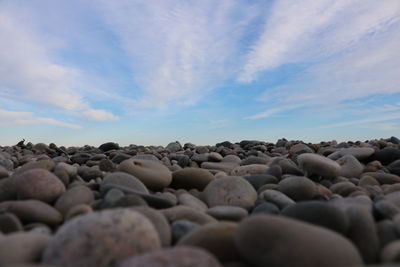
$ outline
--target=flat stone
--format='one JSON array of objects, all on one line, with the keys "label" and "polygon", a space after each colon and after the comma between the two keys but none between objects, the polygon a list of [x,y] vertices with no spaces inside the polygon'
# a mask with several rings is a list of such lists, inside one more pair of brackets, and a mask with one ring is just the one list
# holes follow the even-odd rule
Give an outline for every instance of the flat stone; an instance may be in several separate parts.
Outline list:
[{"label": "flat stone", "polygon": [[314,150],[312,149],[308,146],[304,144],[299,143],[299,144],[294,145],[290,147],[289,151],[291,154],[295,154],[299,155],[305,153],[314,153]]},{"label": "flat stone", "polygon": [[230,173],[231,175],[236,176],[241,176],[255,174],[260,174],[264,173],[268,170],[268,166],[263,164],[251,164],[249,165],[239,166],[233,169]]},{"label": "flat stone", "polygon": [[170,186],[173,188],[179,189],[183,188],[184,189],[190,189],[195,188],[199,190],[203,190],[207,185],[209,183],[215,178],[209,171],[205,169],[195,168],[185,168],[180,170],[179,170],[172,173],[172,182]]},{"label": "flat stone", "polygon": [[119,267],[141,267],[145,266],[158,267],[164,267],[168,266],[173,267],[186,267],[190,266],[207,267],[223,267],[216,259],[213,255],[201,248],[179,246],[179,247],[170,248],[152,252],[145,253],[140,255],[131,257],[125,260]]},{"label": "flat stone", "polygon": [[25,164],[19,168],[15,170],[14,174],[19,174],[28,170],[40,168],[38,169],[44,169],[50,171],[51,171],[54,169],[55,165],[54,161],[50,160],[38,160],[40,161],[35,161],[29,162]]},{"label": "flat stone", "polygon": [[376,179],[380,184],[391,184],[400,183],[400,176],[393,174],[386,173],[380,172],[365,172],[367,173],[363,173],[362,177],[363,176],[367,175],[372,177]]},{"label": "flat stone", "polygon": [[204,249],[208,251],[216,257],[222,263],[238,260],[238,253],[234,241],[234,234],[237,228],[237,224],[232,222],[217,222],[204,225],[197,228],[186,235],[178,241],[177,246],[190,246],[199,247]]},{"label": "flat stone", "polygon": [[65,266],[109,266],[120,262],[130,256],[161,248],[159,236],[151,222],[143,215],[135,211],[128,209],[114,209],[91,213],[76,217],[68,221],[59,228],[54,236],[49,243],[43,254],[43,263]]},{"label": "flat stone", "polygon": [[209,208],[206,213],[218,220],[237,221],[239,221],[243,219],[248,216],[248,211],[245,209],[240,207],[230,206],[215,206],[211,208]]},{"label": "flat stone", "polygon": [[152,190],[159,190],[166,187],[170,184],[172,180],[172,176],[170,170],[165,166],[158,162],[147,160],[132,159],[128,159],[120,163],[116,170],[128,173],[138,178],[148,188]]},{"label": "flat stone", "polygon": [[213,222],[216,222],[216,219],[215,219],[209,215],[192,209],[189,207],[180,205],[170,208],[161,210],[161,211],[168,220],[170,222],[172,222],[178,220],[185,220],[193,222],[201,225]]},{"label": "flat stone", "polygon": [[316,154],[309,153],[305,153],[298,156],[297,160],[299,163],[300,168],[301,168],[309,174],[314,174],[319,175],[325,178],[336,178],[339,174],[341,169],[340,165],[336,162],[330,159],[320,155]]},{"label": "flat stone", "polygon": [[329,267],[361,265],[362,261],[360,256],[357,250],[351,242],[341,235],[324,228],[284,217],[269,215],[256,215],[243,220],[239,225],[235,235],[235,239],[237,247],[241,255],[248,263],[258,267],[268,266],[273,267],[299,266],[316,267],[324,266]]},{"label": "flat stone", "polygon": [[105,176],[101,184],[100,185],[100,191],[104,191],[104,186],[108,184],[120,185],[129,188],[143,193],[148,194],[149,192],[145,185],[143,184],[141,180],[130,174],[123,172],[114,172]]},{"label": "flat stone", "polygon": [[204,190],[203,195],[205,201],[208,205],[210,207],[221,205],[228,205],[241,207],[247,209],[252,208],[257,198],[257,194],[251,184],[244,179],[240,177],[234,176],[229,176],[216,179],[210,182]]},{"label": "flat stone", "polygon": [[54,206],[61,214],[65,217],[69,210],[73,207],[80,204],[86,204],[90,205],[94,200],[94,196],[92,192],[87,186],[83,185],[78,185],[69,189],[62,194],[57,200]]},{"label": "flat stone", "polygon": [[351,155],[358,159],[359,160],[363,160],[371,156],[376,151],[372,148],[368,147],[353,147],[349,148],[344,148],[331,154],[327,157],[333,160],[336,160],[346,155]]},{"label": "flat stone", "polygon": [[345,212],[338,208],[332,205],[319,201],[305,201],[289,206],[282,210],[281,214],[288,217],[306,222],[326,228],[337,232],[345,235],[349,227],[349,220]]},{"label": "flat stone", "polygon": [[66,190],[64,185],[57,176],[50,172],[44,169],[31,169],[26,171],[12,177],[17,195],[19,199],[35,199],[43,201],[49,203],[53,201],[59,197]]},{"label": "flat stone", "polygon": [[205,212],[208,208],[206,204],[199,199],[187,193],[183,193],[178,196],[178,201],[180,205],[188,206],[189,207],[193,209],[201,212]]},{"label": "flat stone", "polygon": [[227,162],[221,161],[223,162],[205,162],[201,163],[201,168],[204,169],[222,171],[228,173],[229,173],[235,168],[240,165],[238,164],[240,163],[231,162]]},{"label": "flat stone", "polygon": [[290,205],[296,204],[295,203],[295,201],[281,192],[276,190],[268,189],[266,190],[265,190],[260,194],[260,198],[266,200],[264,201],[270,202],[274,204],[281,209],[282,209]]},{"label": "flat stone", "polygon": [[50,239],[48,235],[30,232],[20,232],[2,236],[0,236],[0,266],[15,266],[18,264],[38,262],[40,260],[42,252],[47,245]]},{"label": "flat stone", "polygon": [[309,200],[313,198],[315,194],[315,186],[314,182],[309,179],[305,177],[295,176],[291,176],[281,180],[278,184],[278,190],[288,196],[292,199],[296,201]]},{"label": "flat stone", "polygon": [[16,201],[5,201],[0,203],[0,209],[4,209],[9,212],[15,214],[21,221],[25,223],[34,222],[40,222],[49,225],[56,225],[62,222],[63,218],[60,212],[51,206],[44,202],[37,200],[18,200]]}]

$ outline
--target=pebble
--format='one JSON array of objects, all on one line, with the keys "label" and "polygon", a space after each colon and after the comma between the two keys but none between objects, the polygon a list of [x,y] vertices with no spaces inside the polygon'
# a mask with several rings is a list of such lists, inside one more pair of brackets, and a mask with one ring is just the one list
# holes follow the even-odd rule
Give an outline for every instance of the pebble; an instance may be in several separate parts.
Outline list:
[{"label": "pebble", "polygon": [[186,206],[181,205],[170,208],[161,210],[161,211],[168,220],[168,221],[172,222],[178,220],[185,220],[193,222],[201,225],[209,223],[214,222],[217,220],[215,219],[209,215],[192,209]]},{"label": "pebble", "polygon": [[36,222],[40,222],[49,225],[56,225],[62,222],[63,218],[62,214],[57,210],[48,204],[44,202],[37,200],[18,200],[14,201],[8,201],[0,202],[0,208],[5,210],[16,215],[23,223]]},{"label": "pebble", "polygon": [[145,253],[140,255],[131,257],[125,260],[122,264],[118,265],[118,267],[141,267],[145,266],[158,267],[188,267],[192,266],[201,267],[223,267],[214,256],[208,252],[200,248],[180,246],[178,247],[170,248],[152,252]]},{"label": "pebble", "polygon": [[4,236],[0,236],[0,266],[15,266],[18,264],[39,262],[42,252],[46,247],[49,242],[50,238],[48,235],[44,234],[29,232],[19,232],[17,233],[12,233]]},{"label": "pebble", "polygon": [[172,240],[173,244],[175,244],[184,236],[195,229],[196,228],[200,226],[199,224],[189,221],[185,220],[176,220],[171,223],[171,228]]},{"label": "pebble", "polygon": [[387,262],[398,263],[400,262],[400,240],[396,240],[384,246],[380,254],[380,259],[381,257],[382,262],[389,263]]},{"label": "pebble", "polygon": [[78,204],[69,209],[66,215],[65,216],[65,220],[69,220],[74,217],[92,212],[94,212],[93,211],[92,207],[86,204]]},{"label": "pebble", "polygon": [[269,266],[272,267],[298,266],[317,267],[322,266],[329,267],[361,265],[362,260],[357,250],[351,242],[341,235],[327,229],[284,217],[269,215],[256,215],[243,220],[238,226],[235,236],[235,241],[238,249],[243,258],[249,263],[257,267]]},{"label": "pebble", "polygon": [[305,153],[298,156],[297,160],[299,163],[300,168],[301,168],[309,174],[314,174],[319,175],[325,178],[330,178],[332,179],[336,177],[340,174],[341,167],[338,163],[330,159],[317,154]]},{"label": "pebble", "polygon": [[276,177],[269,174],[257,174],[253,175],[247,175],[243,177],[246,180],[253,186],[255,190],[257,190],[262,186],[266,184],[274,184],[278,183],[278,179]]},{"label": "pebble", "polygon": [[306,177],[295,176],[291,176],[281,180],[278,184],[278,190],[288,196],[292,199],[296,201],[309,200],[313,198],[315,194],[315,183]]},{"label": "pebble", "polygon": [[187,193],[183,193],[178,196],[178,201],[180,205],[188,206],[189,207],[193,209],[201,212],[205,212],[208,208],[206,204],[197,198]]},{"label": "pebble", "polygon": [[151,222],[143,215],[135,211],[128,209],[114,209],[99,212],[89,213],[75,218],[68,221],[59,228],[54,236],[50,241],[43,254],[43,263],[65,266],[107,266],[118,263],[130,256],[161,248],[159,236]]},{"label": "pebble", "polygon": [[374,178],[381,184],[391,184],[400,183],[400,176],[393,174],[386,173],[380,172],[367,172],[363,174],[363,176],[366,175],[370,176]]},{"label": "pebble", "polygon": [[273,203],[265,202],[263,203],[261,203],[254,208],[251,213],[252,215],[261,214],[271,214],[271,215],[275,214],[279,214],[280,212],[279,208],[274,204]]},{"label": "pebble", "polygon": [[240,207],[230,206],[213,206],[215,207],[209,208],[206,213],[218,220],[235,221],[239,221],[243,219],[248,216],[248,211],[245,209]]},{"label": "pebble", "polygon": [[234,169],[239,166],[239,163],[233,162],[227,162],[221,161],[223,162],[205,162],[201,163],[201,168],[204,169],[212,170],[217,171],[222,171],[228,173],[229,173]]},{"label": "pebble", "polygon": [[1,211],[0,213],[0,232],[6,234],[14,232],[23,231],[23,227],[21,222],[17,216],[12,213],[6,212],[2,213]]},{"label": "pebble", "polygon": [[396,240],[400,237],[398,232],[397,232],[394,224],[392,220],[382,220],[377,223],[377,231],[380,243],[380,245],[381,249],[388,244]]},{"label": "pebble", "polygon": [[241,207],[248,210],[248,209],[252,208],[257,198],[257,194],[251,184],[244,179],[240,177],[234,176],[227,176],[211,181],[203,191],[203,196],[205,201],[208,205],[210,207],[221,205],[228,205]]},{"label": "pebble", "polygon": [[149,192],[145,185],[139,179],[134,176],[124,172],[114,172],[105,176],[101,184],[100,185],[100,191],[104,191],[105,189],[104,190],[105,185],[111,184],[116,185],[120,185],[143,193],[148,194]]},{"label": "pebble", "polygon": [[336,160],[344,156],[349,155],[353,156],[357,159],[359,160],[363,160],[371,156],[376,151],[372,148],[368,147],[353,147],[349,148],[344,148],[333,153],[329,155],[328,154],[328,158],[335,160]]},{"label": "pebble", "polygon": [[62,194],[57,200],[54,206],[63,216],[66,216],[70,209],[77,205],[82,204],[86,204],[90,205],[94,200],[94,196],[92,192],[87,186],[83,185],[78,185],[69,189]]},{"label": "pebble", "polygon": [[170,184],[172,180],[172,176],[170,170],[159,162],[148,160],[133,159],[129,159],[122,162],[118,165],[117,170],[128,173],[138,178],[148,189],[155,190],[159,190],[166,187]]},{"label": "pebble", "polygon": [[55,165],[54,161],[50,160],[39,160],[37,161],[29,162],[25,164],[19,168],[15,170],[15,174],[19,174],[24,172],[28,170],[35,169],[42,169],[46,170],[51,171],[54,169]]},{"label": "pebble", "polygon": [[260,174],[264,173],[268,170],[268,166],[263,164],[251,164],[249,165],[239,166],[233,169],[230,173],[231,175],[236,176],[241,176],[255,174]]},{"label": "pebble", "polygon": [[203,248],[212,254],[222,263],[238,260],[238,254],[236,246],[234,242],[234,235],[237,228],[237,224],[232,222],[218,222],[214,223],[211,223],[198,227],[192,231],[187,234],[182,238],[178,241],[177,246],[191,246]]},{"label": "pebble", "polygon": [[50,172],[44,169],[30,169],[12,177],[18,199],[35,199],[43,201],[49,203],[57,199],[60,195],[64,193],[66,189],[64,185],[57,176]]},{"label": "pebble", "polygon": [[350,178],[355,177],[359,177],[363,171],[364,167],[363,166],[354,156],[350,155],[344,155],[344,156],[335,161],[341,166],[341,169],[339,175],[341,176]]},{"label": "pebble", "polygon": [[214,178],[214,177],[209,171],[205,169],[195,168],[186,168],[179,170],[172,173],[172,182],[170,186],[177,189],[183,188],[188,190],[194,188],[199,190],[203,190]]},{"label": "pebble", "polygon": [[112,150],[117,150],[119,149],[119,145],[117,143],[111,142],[106,142],[108,143],[104,143],[98,147],[100,148],[99,149],[105,152]]},{"label": "pebble", "polygon": [[379,161],[384,165],[388,165],[393,162],[400,159],[400,149],[396,148],[389,147],[385,147],[385,148],[375,152],[373,156],[372,156],[374,160],[378,160]]},{"label": "pebble", "polygon": [[290,198],[281,192],[277,191],[278,190],[267,189],[260,193],[260,198],[266,200],[264,201],[270,202],[274,204],[281,209],[282,209],[288,206],[295,204],[295,201]]},{"label": "pebble", "polygon": [[334,231],[345,235],[349,227],[349,220],[345,212],[338,208],[332,205],[319,201],[304,201],[287,207],[283,209],[281,214],[288,217],[321,226]]}]

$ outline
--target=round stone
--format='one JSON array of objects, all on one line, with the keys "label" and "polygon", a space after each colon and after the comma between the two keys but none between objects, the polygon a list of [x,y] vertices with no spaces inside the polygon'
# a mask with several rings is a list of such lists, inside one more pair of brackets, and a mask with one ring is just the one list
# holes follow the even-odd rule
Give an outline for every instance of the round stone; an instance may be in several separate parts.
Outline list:
[{"label": "round stone", "polygon": [[106,142],[108,143],[105,143],[99,146],[99,149],[105,152],[107,151],[114,150],[118,150],[120,148],[118,144],[116,143],[110,142]]},{"label": "round stone", "polygon": [[25,223],[36,222],[40,222],[49,225],[56,225],[62,222],[63,217],[62,217],[61,213],[51,206],[46,203],[36,200],[19,200],[17,201],[8,201],[0,202],[0,208],[5,210],[16,215],[21,221]]},{"label": "round stone", "polygon": [[336,161],[341,167],[341,169],[339,175],[341,176],[350,178],[355,177],[359,177],[363,171],[363,166],[354,156],[350,155],[345,155]]},{"label": "round stone", "polygon": [[400,159],[400,149],[396,148],[388,147],[386,147],[378,151],[372,156],[374,160],[378,160],[379,161],[384,165],[388,165],[393,162],[399,159]]},{"label": "round stone", "polygon": [[119,185],[144,193],[148,194],[149,193],[147,188],[146,187],[139,179],[134,176],[124,172],[115,172],[109,174],[105,176],[101,184],[100,185],[100,189],[103,193],[105,185],[111,184],[115,185]]},{"label": "round stone", "polygon": [[57,176],[50,172],[44,169],[30,169],[13,177],[14,181],[15,190],[19,199],[35,199],[43,201],[49,203],[53,201],[59,197],[66,190],[64,185]]},{"label": "round stone", "polygon": [[195,228],[199,227],[199,224],[190,221],[184,220],[177,220],[173,222],[172,221],[171,228],[172,236],[172,240],[174,244],[178,241],[184,236],[195,229]]},{"label": "round stone", "polygon": [[305,177],[295,176],[285,178],[278,183],[278,190],[290,197],[292,199],[296,201],[309,200],[313,198],[315,194],[315,186],[314,182],[309,179]]},{"label": "round stone", "polygon": [[18,174],[24,172],[28,170],[40,168],[38,169],[44,169],[50,171],[55,167],[55,165],[54,161],[50,160],[37,160],[39,161],[35,161],[29,162],[25,164],[19,168],[15,170],[15,174]]},{"label": "round stone", "polygon": [[86,204],[78,204],[69,209],[69,210],[65,216],[65,220],[69,220],[73,218],[74,217],[92,212],[94,212],[93,211],[92,207]]},{"label": "round stone", "polygon": [[370,176],[374,178],[381,184],[391,184],[400,183],[400,178],[398,175],[386,173],[380,172],[367,172],[362,175],[362,176],[366,176],[364,175]]},{"label": "round stone", "polygon": [[209,183],[203,192],[204,199],[208,206],[212,207],[220,205],[228,205],[241,207],[245,209],[249,209],[253,207],[255,202],[257,198],[257,194],[255,190],[251,184],[244,179],[240,177],[232,176],[227,176],[216,179]]},{"label": "round stone", "polygon": [[182,246],[177,247],[151,252],[145,253],[140,255],[131,257],[127,259],[121,264],[117,267],[141,267],[145,266],[158,267],[164,267],[168,266],[173,267],[187,267],[191,266],[204,267],[222,267],[222,265],[217,261],[215,257],[206,251],[200,248],[188,247]]},{"label": "round stone", "polygon": [[375,151],[373,148],[367,147],[353,147],[349,148],[344,148],[329,155],[328,154],[328,158],[333,159],[331,160],[336,160],[346,155],[351,155],[358,159],[359,160],[363,160],[367,158],[372,155]]},{"label": "round stone", "polygon": [[351,242],[341,235],[327,229],[284,217],[269,215],[256,215],[243,220],[239,225],[235,235],[235,239],[237,247],[241,255],[248,263],[258,267],[268,266],[273,267],[299,266],[316,267],[323,266],[328,267],[360,265],[363,263],[357,250]]},{"label": "round stone", "polygon": [[206,213],[218,220],[237,221],[239,221],[243,219],[248,216],[248,211],[245,209],[240,207],[230,206],[215,206],[211,208],[209,208]]},{"label": "round stone", "polygon": [[274,204],[266,202],[265,202],[258,204],[252,211],[251,215],[260,214],[271,214],[271,215],[275,214],[279,214],[280,212],[279,208]]},{"label": "round stone", "polygon": [[286,195],[279,191],[270,189],[266,189],[268,190],[264,190],[260,195],[260,198],[265,200],[265,201],[273,203],[275,205],[281,209],[287,207],[287,206],[295,204],[295,202],[290,198]]},{"label": "round stone", "polygon": [[349,220],[346,214],[339,208],[320,201],[306,201],[289,206],[282,210],[281,214],[288,217],[306,222],[324,227],[345,235],[349,227]]},{"label": "round stone", "polygon": [[0,236],[0,266],[17,266],[17,264],[37,262],[40,260],[43,251],[47,245],[50,239],[49,235],[31,232],[19,232],[3,236]]},{"label": "round stone", "polygon": [[298,156],[297,160],[299,164],[300,168],[301,168],[309,174],[314,174],[319,175],[325,178],[336,178],[339,174],[341,169],[340,165],[336,162],[330,159],[320,155],[316,154],[309,153],[305,153]]},{"label": "round stone", "polygon": [[110,266],[122,261],[129,256],[142,253],[160,248],[160,242],[159,237],[152,223],[143,215],[135,211],[128,209],[114,209],[91,213],[76,217],[67,222],[59,228],[54,236],[49,243],[43,254],[43,263],[65,266]]},{"label": "round stone", "polygon": [[170,170],[165,166],[158,162],[147,160],[132,159],[128,159],[120,163],[117,169],[120,171],[128,173],[138,178],[148,188],[152,190],[159,190],[166,187],[170,184],[172,180],[172,176]]},{"label": "round stone", "polygon": [[191,246],[200,247],[208,251],[218,258],[220,262],[224,263],[237,260],[238,256],[237,250],[234,241],[234,234],[237,228],[237,224],[232,222],[215,222],[217,223],[212,223],[201,226],[192,231],[179,240],[176,246]]},{"label": "round stone", "polygon": [[168,220],[168,221],[172,222],[178,220],[185,220],[193,222],[201,225],[209,223],[214,222],[217,220],[215,219],[209,215],[202,212],[196,211],[189,207],[181,205],[170,208],[161,210],[161,211]]},{"label": "round stone", "polygon": [[60,196],[56,202],[54,206],[65,217],[69,210],[73,207],[80,204],[89,204],[89,205],[94,201],[94,197],[93,193],[87,186],[83,185],[78,185],[69,189]]},{"label": "round stone", "polygon": [[172,182],[170,186],[173,188],[179,189],[183,188],[188,190],[194,188],[199,190],[203,190],[207,185],[209,183],[215,178],[208,170],[197,168],[185,168],[180,170],[179,170],[172,173]]},{"label": "round stone", "polygon": [[257,190],[262,186],[266,184],[274,184],[278,183],[278,179],[275,177],[271,175],[267,174],[255,174],[257,175],[252,175],[244,176],[243,178],[245,179]]},{"label": "round stone", "polygon": [[21,222],[17,216],[12,213],[4,212],[5,213],[0,212],[0,232],[7,234],[9,233],[21,231],[23,230],[23,227]]},{"label": "round stone", "polygon": [[178,196],[178,198],[179,204],[182,205],[190,207],[195,210],[202,212],[204,212],[206,211],[208,207],[207,206],[204,202],[188,193],[183,193]]}]

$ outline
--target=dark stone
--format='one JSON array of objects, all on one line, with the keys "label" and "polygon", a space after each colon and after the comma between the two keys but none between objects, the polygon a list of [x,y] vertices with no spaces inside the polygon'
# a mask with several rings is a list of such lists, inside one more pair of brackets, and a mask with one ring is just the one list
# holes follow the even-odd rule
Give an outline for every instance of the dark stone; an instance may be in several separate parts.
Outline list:
[{"label": "dark stone", "polygon": [[253,209],[251,213],[252,215],[259,214],[279,214],[280,212],[279,208],[274,204],[272,203],[265,202],[258,205]]},{"label": "dark stone", "polygon": [[390,147],[386,147],[376,152],[372,156],[372,160],[376,160],[380,161],[383,165],[388,165],[396,160],[400,159],[400,149],[398,149]]},{"label": "dark stone", "polygon": [[119,145],[116,143],[110,142],[106,142],[108,143],[105,143],[99,146],[99,149],[103,151],[104,152],[106,152],[112,150],[116,150],[120,149]]},{"label": "dark stone", "polygon": [[245,179],[257,190],[262,186],[265,184],[267,184],[271,183],[276,184],[278,181],[279,180],[275,177],[269,174],[253,174],[255,175],[250,175],[242,177]]},{"label": "dark stone", "polygon": [[99,163],[99,167],[101,171],[110,172],[116,169],[115,165],[111,160],[107,159],[101,159]]},{"label": "dark stone", "polygon": [[394,223],[390,220],[383,220],[377,223],[377,231],[380,242],[380,247],[382,248],[386,245],[396,240],[400,237],[396,230]]},{"label": "dark stone", "polygon": [[182,220],[177,220],[173,222],[172,221],[171,227],[172,237],[172,241],[174,245],[177,242],[184,236],[195,229],[201,225],[198,224],[190,221]]},{"label": "dark stone", "polygon": [[233,148],[233,144],[232,143],[228,141],[223,141],[225,142],[218,143],[214,146],[218,147],[221,146],[228,148]]}]

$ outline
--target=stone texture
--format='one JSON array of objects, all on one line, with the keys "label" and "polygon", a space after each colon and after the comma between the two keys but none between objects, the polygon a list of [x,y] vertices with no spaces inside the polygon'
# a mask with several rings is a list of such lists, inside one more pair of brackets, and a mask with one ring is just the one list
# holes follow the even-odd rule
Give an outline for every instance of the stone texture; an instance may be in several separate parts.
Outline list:
[{"label": "stone texture", "polygon": [[105,176],[101,184],[100,185],[100,190],[104,192],[104,186],[108,184],[120,185],[140,192],[148,194],[149,192],[145,185],[137,178],[134,176],[124,172],[114,172]]},{"label": "stone texture", "polygon": [[292,199],[296,201],[309,200],[313,198],[315,194],[315,186],[314,182],[309,179],[305,177],[295,176],[291,176],[281,180],[278,184],[278,190],[288,196]]},{"label": "stone texture", "polygon": [[83,185],[78,185],[69,189],[60,196],[56,202],[54,206],[59,212],[65,216],[71,208],[77,205],[82,204],[88,204],[90,205],[94,200],[94,196],[92,192],[87,186]]},{"label": "stone texture", "polygon": [[336,178],[339,174],[341,169],[340,165],[336,162],[330,159],[320,155],[316,154],[309,153],[305,153],[298,156],[297,160],[299,164],[300,168],[301,168],[309,174],[314,174],[319,175],[325,178]]},{"label": "stone texture", "polygon": [[214,218],[207,214],[194,210],[189,207],[181,205],[170,208],[161,210],[161,211],[168,220],[168,221],[172,222],[178,220],[187,220],[195,223],[202,224],[200,225],[205,224],[217,221]]},{"label": "stone texture", "polygon": [[194,188],[199,190],[203,190],[207,185],[209,183],[215,178],[208,170],[197,168],[184,168],[184,169],[176,171],[172,173],[172,180],[171,187],[174,188],[179,189],[183,188],[188,190]]}]

